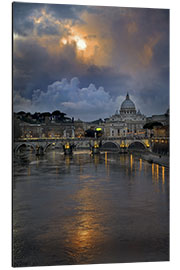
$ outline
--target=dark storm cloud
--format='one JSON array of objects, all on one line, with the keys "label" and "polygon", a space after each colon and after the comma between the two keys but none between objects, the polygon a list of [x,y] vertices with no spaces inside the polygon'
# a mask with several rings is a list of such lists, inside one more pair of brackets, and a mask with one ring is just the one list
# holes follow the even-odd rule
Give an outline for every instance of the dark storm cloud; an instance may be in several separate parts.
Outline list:
[{"label": "dark storm cloud", "polygon": [[[68,5],[26,4],[15,3],[13,6],[14,17],[13,21],[14,27],[14,32],[26,38],[15,39],[14,46],[14,90],[16,94],[16,104],[20,104],[19,101],[31,107],[32,96],[38,88],[43,93],[48,93],[48,86],[65,78],[70,81],[73,77],[78,77],[79,81],[79,89],[85,88],[91,91],[89,85],[94,84],[96,91],[102,86],[104,92],[109,95],[109,99],[115,107],[114,110],[119,108],[121,102],[127,91],[129,92],[139,108],[146,114],[163,113],[169,105],[169,10],[119,8],[95,7]],[[87,27],[87,33],[83,34],[83,37],[86,42],[92,42],[97,39],[100,45],[94,45],[94,51],[97,51],[93,59],[87,60],[78,56],[75,42],[68,43],[64,46],[59,46],[60,38],[64,36],[69,37],[71,26]],[[102,60],[96,64],[94,61],[102,52],[102,48],[106,54],[110,54],[109,60]],[[84,100],[79,105],[79,118],[87,106],[88,100],[88,94]],[[70,104],[72,112],[78,115],[78,111],[66,100],[66,109],[69,114],[70,110]],[[101,116],[100,109],[100,102],[98,107],[96,107],[96,112]],[[34,19],[42,19],[35,25]],[[47,15],[42,16],[42,9]],[[67,28],[64,23],[68,23],[70,28]],[[46,102],[47,110],[50,108]],[[93,108],[89,105],[89,110]],[[36,34],[31,36],[32,32]]]},{"label": "dark storm cloud", "polygon": [[163,36],[165,37],[156,45],[154,49],[153,62],[155,66],[160,67],[160,68],[165,66],[169,68],[169,39],[168,34],[167,36]]},{"label": "dark storm cloud", "polygon": [[162,114],[166,112],[169,107],[169,96],[168,87],[162,85],[157,82],[154,82],[150,85],[146,85],[146,87],[141,91],[145,93],[145,94],[135,92],[133,97],[137,108],[141,109],[141,111],[146,113],[147,116],[149,116],[153,114]]},{"label": "dark storm cloud", "polygon": [[53,17],[54,17],[61,20],[63,19],[67,19],[80,21],[79,14],[83,11],[87,9],[87,7],[86,6],[72,5],[67,5],[63,4],[59,5],[57,4],[53,4],[51,5],[46,5],[46,8],[47,12],[51,13]]},{"label": "dark storm cloud", "polygon": [[112,97],[116,97],[120,94],[125,94],[127,91],[128,86],[130,81],[131,81],[131,77],[130,75],[117,72],[116,70],[110,67],[99,67],[95,65],[91,65],[89,66],[88,66],[84,75],[81,75],[81,81],[82,85],[85,85],[91,82],[95,83],[95,85],[104,87],[106,91],[110,92],[110,93]]},{"label": "dark storm cloud", "polygon": [[18,2],[14,2],[13,5],[13,32],[20,35],[25,36],[30,35],[34,28],[34,23],[31,17],[31,16],[35,15],[37,16],[41,9],[44,5],[42,4],[23,3]]},{"label": "dark storm cloud", "polygon": [[[112,31],[112,39],[116,40],[116,44],[119,44],[119,51],[117,50],[113,55],[115,63],[119,58],[119,66],[123,69],[132,65],[133,69],[129,72],[134,78],[134,83],[132,83],[131,88],[129,92],[132,93],[135,98],[138,107],[141,108],[144,113],[148,114],[165,112],[169,105],[169,10],[141,9],[130,9],[128,12],[128,16],[113,16],[111,27]],[[118,26],[121,26],[119,30],[116,30]],[[132,50],[135,53],[131,54]],[[123,42],[121,41],[123,36]]]},{"label": "dark storm cloud", "polygon": [[[107,13],[107,18],[109,22],[111,33],[111,37],[119,47],[119,51],[117,45],[113,57],[114,61],[120,60],[120,65],[124,65],[129,64],[130,61],[134,62],[134,64],[139,61],[143,63],[148,64],[148,60],[150,57],[150,50],[152,50],[152,58],[155,54],[157,50],[157,55],[161,54],[159,60],[168,62],[168,43],[169,33],[168,22],[169,22],[168,18],[169,10],[144,9],[129,9],[126,15],[122,15],[118,16],[118,11],[114,10],[115,15],[111,18]],[[142,54],[144,49],[144,55]],[[142,58],[139,58],[141,54]]]},{"label": "dark storm cloud", "polygon": [[14,90],[20,92],[23,96],[27,97],[31,97],[33,90],[39,88],[46,89],[49,84],[56,80],[66,77],[69,79],[80,74],[85,67],[84,63],[80,63],[76,61],[76,56],[73,45],[66,46],[63,50],[59,57],[50,54],[47,49],[36,43],[34,40],[18,40],[15,44],[13,59],[14,65]]},{"label": "dark storm cloud", "polygon": [[74,47],[69,45],[64,48],[62,55],[57,58],[49,54],[47,50],[36,43],[32,40],[26,40],[22,41],[17,41],[15,50],[14,55],[14,64],[16,72],[14,78],[14,90],[21,92],[23,96],[30,98],[34,89],[46,89],[48,85],[54,81],[58,80],[65,77],[68,79],[70,79],[76,75],[80,80],[81,87],[85,87],[91,83],[94,83],[97,87],[103,86],[107,92],[110,92],[112,97],[117,97],[121,93],[125,94],[129,83],[131,81],[131,77],[127,74],[121,74],[112,68],[108,67],[101,67],[82,62],[77,60],[75,52]]},{"label": "dark storm cloud", "polygon": [[[42,15],[41,12],[43,9],[49,14],[55,18],[61,20],[70,19],[76,21],[80,21],[79,16],[78,14],[86,8],[82,6],[63,5],[59,5],[53,4],[52,5],[44,4],[36,3],[38,4],[30,3],[26,3],[14,2],[13,5],[13,29],[14,33],[24,36],[31,34],[33,30],[35,25],[32,19],[32,17],[38,18]],[[58,34],[58,30],[56,26],[50,25],[45,25],[47,26],[40,25],[38,28],[38,34],[49,34],[53,35],[54,34]]]},{"label": "dark storm cloud", "polygon": [[31,96],[33,90],[37,85],[40,87],[45,86],[49,80],[48,81],[49,76],[49,72],[47,72],[48,68],[47,65],[48,65],[47,61],[48,57],[47,49],[43,48],[31,40],[27,42],[27,41],[22,42],[21,40],[18,40],[15,45],[13,57],[14,71],[13,81],[14,83],[13,87],[17,92],[17,90],[21,92],[23,96],[27,97]]},{"label": "dark storm cloud", "polygon": [[43,24],[39,24],[37,27],[37,33],[39,36],[46,35],[56,35],[61,34],[58,26],[52,23],[51,23],[46,19],[44,23]]}]

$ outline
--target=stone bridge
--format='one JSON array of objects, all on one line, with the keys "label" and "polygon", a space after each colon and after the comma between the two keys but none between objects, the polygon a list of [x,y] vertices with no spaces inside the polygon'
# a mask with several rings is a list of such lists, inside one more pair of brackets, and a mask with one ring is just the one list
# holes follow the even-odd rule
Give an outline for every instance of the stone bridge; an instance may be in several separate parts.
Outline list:
[{"label": "stone bridge", "polygon": [[106,138],[102,137],[97,139],[93,138],[65,138],[60,139],[38,138],[28,138],[16,140],[14,143],[14,152],[17,153],[21,148],[23,146],[29,147],[33,149],[36,154],[37,154],[40,148],[43,153],[46,152],[49,147],[52,146],[56,148],[62,148],[63,150],[63,146],[68,142],[72,145],[74,145],[76,149],[89,149],[94,145],[95,141],[99,143],[100,145],[100,150],[105,151],[111,150],[113,151],[120,152],[124,152],[131,149],[149,149],[151,152],[151,142],[149,139],[135,138],[119,138],[121,137],[113,138]]}]

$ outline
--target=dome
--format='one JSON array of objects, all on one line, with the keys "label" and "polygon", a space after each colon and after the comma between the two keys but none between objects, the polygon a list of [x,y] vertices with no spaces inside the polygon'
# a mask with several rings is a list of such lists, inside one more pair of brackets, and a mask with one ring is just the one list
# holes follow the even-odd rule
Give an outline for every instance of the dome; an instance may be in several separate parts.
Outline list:
[{"label": "dome", "polygon": [[126,99],[122,102],[120,112],[123,113],[127,112],[130,113],[135,113],[136,111],[135,105],[131,99],[130,100],[129,95],[127,92]]},{"label": "dome", "polygon": [[135,107],[134,103],[130,100],[127,100],[123,101],[123,102],[121,106],[121,109],[135,109]]}]

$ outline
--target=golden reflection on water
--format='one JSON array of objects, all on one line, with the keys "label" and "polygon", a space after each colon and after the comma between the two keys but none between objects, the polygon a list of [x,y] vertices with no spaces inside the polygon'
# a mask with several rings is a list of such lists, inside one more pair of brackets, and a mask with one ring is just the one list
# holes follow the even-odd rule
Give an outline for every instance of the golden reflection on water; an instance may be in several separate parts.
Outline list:
[{"label": "golden reflection on water", "polygon": [[[161,175],[160,177],[160,166],[157,164],[152,163],[152,181],[155,187],[155,191],[157,192],[161,191],[158,189],[161,188],[162,188],[162,192],[164,193],[165,189],[164,184],[165,186],[165,167],[163,166],[161,166],[161,171],[162,169]],[[162,183],[161,187],[159,185],[159,180],[161,176],[162,181]]]},{"label": "golden reflection on water", "polygon": [[165,186],[164,188],[165,180],[165,168],[166,167],[162,166],[162,190],[163,194],[165,191]]},{"label": "golden reflection on water", "polygon": [[133,166],[133,155],[131,153],[130,158],[130,166],[132,172]]},{"label": "golden reflection on water", "polygon": [[142,159],[139,159],[139,170],[141,173],[142,169]]},{"label": "golden reflection on water", "polygon": [[65,157],[65,163],[68,168],[69,168],[70,164],[70,156],[68,155],[66,156]]},{"label": "golden reflection on water", "polygon": [[77,164],[79,165],[79,169],[80,173],[83,173],[83,168],[82,159],[81,159],[79,154],[76,155]]},{"label": "golden reflection on water", "polygon": [[123,165],[125,165],[125,156],[124,155],[120,155],[120,163]]},{"label": "golden reflection on water", "polygon": [[105,164],[107,168],[108,161],[107,156],[107,152],[105,152]]},{"label": "golden reflection on water", "polygon": [[[101,200],[98,200],[99,203],[97,205],[97,198],[101,197],[100,191],[88,186],[88,182],[86,182],[83,188],[77,192],[73,199],[78,202],[79,206],[75,209],[79,212],[76,215],[76,217],[66,224],[64,225],[67,232],[66,245],[72,252],[77,263],[81,261],[84,256],[89,260],[94,257],[93,252],[98,253],[94,249],[97,244],[97,242],[104,239],[103,231],[104,229],[102,223],[103,216],[96,214],[98,208],[102,208],[101,211],[103,214],[106,205],[100,203]],[[94,176],[88,175],[86,177],[92,177]],[[102,200],[104,202],[103,197]]]},{"label": "golden reflection on water", "polygon": [[109,153],[105,152],[105,166],[107,174],[108,178],[109,177],[109,173],[110,173],[109,169],[108,158],[108,154]]},{"label": "golden reflection on water", "polygon": [[158,192],[160,191],[159,186],[159,165],[157,164],[152,164],[152,180],[155,188],[155,192],[159,193]]},{"label": "golden reflection on water", "polygon": [[162,166],[162,182],[164,186],[165,180],[165,168],[166,167]]},{"label": "golden reflection on water", "polygon": [[159,166],[160,165],[156,164],[156,177],[157,183],[159,180]]},{"label": "golden reflection on water", "polygon": [[94,163],[96,167],[97,167],[97,166],[99,163],[99,154],[96,155],[95,153],[94,158]]}]

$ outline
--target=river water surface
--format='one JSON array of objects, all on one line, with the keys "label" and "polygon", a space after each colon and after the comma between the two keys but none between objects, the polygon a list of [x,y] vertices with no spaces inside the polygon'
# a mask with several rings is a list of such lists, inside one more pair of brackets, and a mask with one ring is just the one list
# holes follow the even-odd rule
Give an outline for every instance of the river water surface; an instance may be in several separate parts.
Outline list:
[{"label": "river water surface", "polygon": [[35,266],[77,264],[106,263],[160,261],[169,260],[169,169],[156,164],[151,164],[133,155],[103,153],[99,155],[92,156],[87,152],[75,152],[72,157],[65,156],[57,150],[51,150],[42,157],[36,157],[33,153],[29,152],[20,157],[14,158],[13,187],[13,266]]}]

